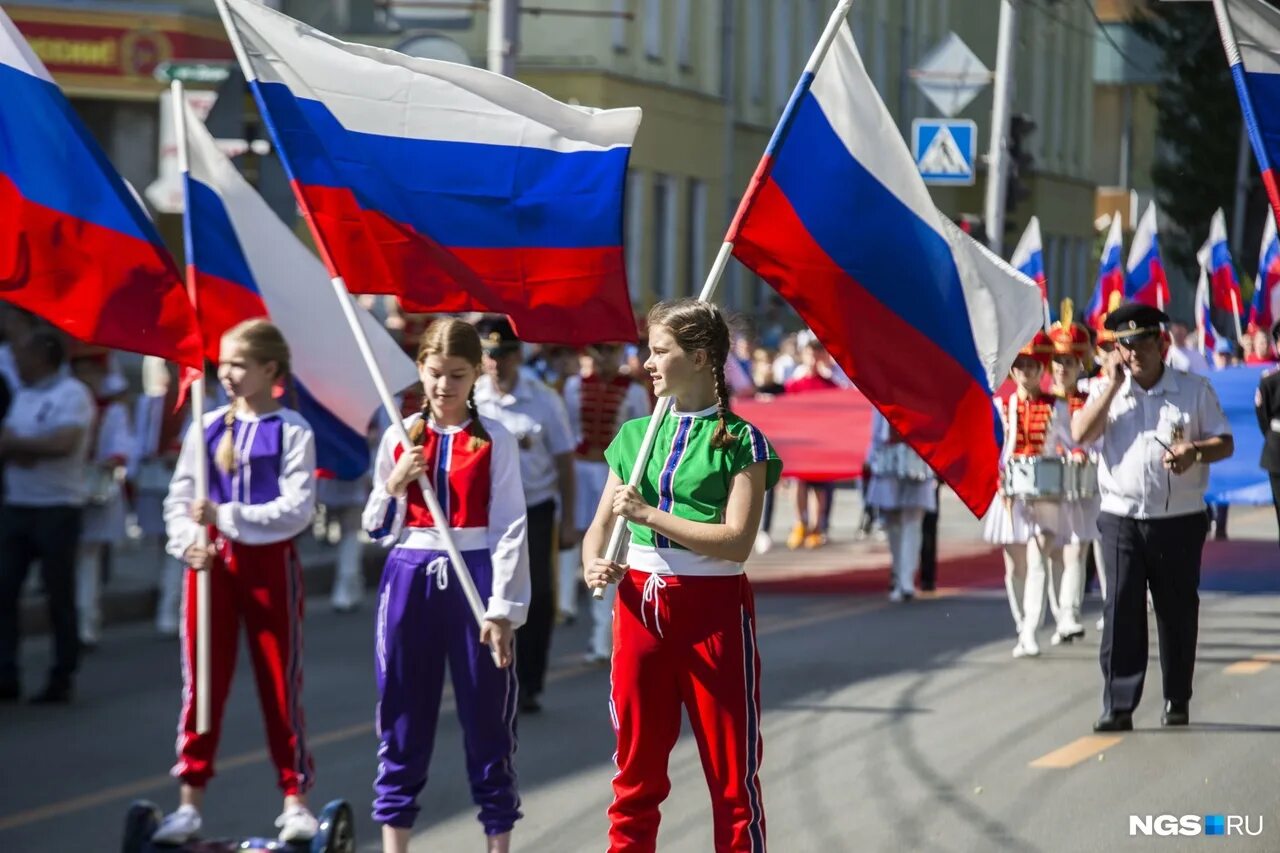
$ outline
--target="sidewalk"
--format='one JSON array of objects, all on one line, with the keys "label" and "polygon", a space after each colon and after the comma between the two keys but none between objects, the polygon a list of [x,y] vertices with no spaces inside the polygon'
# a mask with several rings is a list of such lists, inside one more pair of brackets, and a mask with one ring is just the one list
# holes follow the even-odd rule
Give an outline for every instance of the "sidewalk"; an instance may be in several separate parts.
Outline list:
[{"label": "sidewalk", "polygon": [[[817,550],[788,550],[784,542],[795,520],[793,488],[786,482],[777,488],[775,514],[771,531],[775,546],[765,555],[753,554],[746,567],[754,585],[760,592],[878,594],[887,592],[890,555],[882,533],[859,540],[858,527],[862,512],[861,492],[851,488],[837,488],[828,545]],[[938,584],[940,589],[952,587],[1000,587],[1003,583],[1003,564],[995,548],[981,540],[982,526],[947,488],[942,491],[939,531]],[[160,566],[155,550],[130,540],[115,550],[111,579],[103,590],[103,626],[153,619]],[[1276,543],[1276,522],[1272,507],[1232,507],[1229,521],[1230,543],[1209,543],[1205,553],[1205,569],[1222,564],[1233,567],[1262,560],[1262,566],[1279,564],[1270,562]],[[297,540],[309,595],[329,594],[336,563],[336,549],[307,533]],[[48,629],[44,597],[30,594],[22,602],[21,617],[24,633],[40,633]],[[371,544],[365,547],[363,558],[366,577],[371,587],[377,582],[386,551]],[[1251,569],[1249,584],[1258,583],[1259,569]]]}]

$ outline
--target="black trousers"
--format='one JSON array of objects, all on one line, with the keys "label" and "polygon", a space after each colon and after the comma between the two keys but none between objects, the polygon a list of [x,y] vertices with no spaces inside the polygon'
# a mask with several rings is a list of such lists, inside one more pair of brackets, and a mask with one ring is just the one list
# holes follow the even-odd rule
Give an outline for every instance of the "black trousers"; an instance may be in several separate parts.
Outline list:
[{"label": "black trousers", "polygon": [[1209,523],[1205,512],[1152,520],[1127,518],[1103,512],[1099,517],[1108,593],[1104,606],[1105,622],[1100,650],[1100,662],[1104,680],[1103,709],[1119,712],[1133,712],[1141,700],[1148,658],[1146,592],[1149,587],[1156,615],[1164,698],[1170,701],[1188,701],[1191,697],[1198,629],[1199,585],[1202,551]]},{"label": "black trousers", "polygon": [[937,536],[940,506],[940,487],[935,485],[935,504],[937,508],[932,512],[926,512],[923,521],[920,563],[921,590],[932,590],[936,589],[937,573]]},{"label": "black trousers", "polygon": [[554,538],[557,533],[555,500],[550,500],[527,509],[527,538],[530,564],[531,594],[526,623],[516,632],[516,671],[522,694],[536,696],[543,691],[555,614],[553,569],[555,545]]},{"label": "black trousers", "polygon": [[15,683],[19,677],[18,654],[20,635],[18,604],[32,562],[39,561],[54,639],[54,657],[49,681],[59,684],[69,684],[78,662],[79,646],[75,583],[76,560],[81,528],[81,509],[77,507],[22,507],[6,506],[0,509],[0,682]]},{"label": "black trousers", "polygon": [[1273,498],[1273,502],[1277,518],[1278,529],[1280,526],[1280,473],[1273,472],[1269,472],[1269,476]]}]

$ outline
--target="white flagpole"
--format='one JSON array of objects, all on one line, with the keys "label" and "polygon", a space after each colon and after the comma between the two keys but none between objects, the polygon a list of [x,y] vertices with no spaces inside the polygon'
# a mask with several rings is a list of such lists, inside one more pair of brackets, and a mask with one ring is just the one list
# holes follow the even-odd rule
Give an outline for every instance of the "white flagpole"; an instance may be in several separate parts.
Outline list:
[{"label": "white flagpole", "polygon": [[[210,731],[210,602],[210,566],[196,573],[196,620],[195,659],[196,730],[199,735]],[[176,80],[171,83],[171,98],[179,172],[185,184],[189,169],[188,142],[183,82]],[[199,378],[191,386],[193,428],[202,432],[205,412],[205,377],[203,369]],[[207,452],[198,454],[194,475],[196,500],[206,500],[208,496]],[[188,296],[198,317],[198,297],[191,259],[193,246],[188,242],[185,246],[186,258],[185,271]],[[206,528],[201,524],[195,545],[206,549],[209,543]],[[185,199],[183,211],[184,219],[189,223],[190,212],[189,199]]]},{"label": "white flagpole", "polygon": [[1243,345],[1243,330],[1240,317],[1241,311],[1239,304],[1239,295],[1234,289],[1231,293],[1231,298],[1233,309],[1233,317],[1237,333],[1237,341]]},{"label": "white flagpole", "polygon": [[[297,200],[325,263],[331,274],[331,281],[347,322],[391,424],[398,432],[402,448],[409,453],[415,446],[403,424],[403,419],[383,376],[364,329],[361,325],[342,277],[337,275],[322,232],[316,227],[305,199],[297,193]],[[424,473],[418,479],[418,484],[444,542],[454,573],[460,584],[477,624],[483,626],[485,610],[473,579],[453,539],[445,516],[427,477]],[[256,73],[250,61],[225,0],[216,0],[217,8],[246,81],[256,81]],[[274,135],[274,129],[266,111],[262,110],[264,120]],[[283,146],[277,146],[287,169],[288,164]],[[490,651],[496,665],[498,661],[498,651],[495,645]]]},{"label": "white flagpole", "polygon": [[[854,0],[840,0],[811,55],[785,109],[779,119],[765,155],[761,159],[737,210],[698,297],[698,301],[712,301],[733,251],[733,235],[759,188],[767,178],[770,160],[769,153],[779,145],[789,127],[800,98],[807,92],[816,73],[850,8]],[[627,484],[637,486],[647,466],[658,431],[673,401],[670,396],[659,399],[631,471]],[[626,545],[627,521],[619,517],[615,522],[605,554],[607,560],[621,564]],[[604,588],[595,588],[592,595],[597,601],[604,598]],[[585,552],[582,556],[585,563],[589,556]]]}]

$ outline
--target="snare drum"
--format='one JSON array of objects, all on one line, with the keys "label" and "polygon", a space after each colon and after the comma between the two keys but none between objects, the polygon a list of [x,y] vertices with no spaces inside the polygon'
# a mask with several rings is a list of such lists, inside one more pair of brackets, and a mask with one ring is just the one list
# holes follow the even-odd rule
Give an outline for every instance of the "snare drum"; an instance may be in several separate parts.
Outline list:
[{"label": "snare drum", "polygon": [[875,476],[922,482],[930,478],[932,472],[922,458],[903,442],[879,446],[872,455],[869,464],[871,473]]},{"label": "snare drum", "polygon": [[1031,501],[1045,501],[1062,500],[1066,484],[1065,474],[1067,466],[1064,459],[1050,457],[1014,457],[1008,461],[1002,469],[1001,486],[1003,494],[1007,497]]},{"label": "snare drum", "polygon": [[1092,459],[1085,458],[1071,460],[1066,464],[1065,495],[1068,500],[1077,501],[1090,499],[1098,495],[1098,474],[1096,462]]}]

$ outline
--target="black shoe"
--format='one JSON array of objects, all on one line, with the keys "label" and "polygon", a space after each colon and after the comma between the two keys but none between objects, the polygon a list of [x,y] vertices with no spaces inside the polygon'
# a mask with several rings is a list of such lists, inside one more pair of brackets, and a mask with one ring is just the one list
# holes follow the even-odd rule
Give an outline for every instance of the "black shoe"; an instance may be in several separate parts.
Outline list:
[{"label": "black shoe", "polygon": [[1100,732],[1133,731],[1132,713],[1106,711],[1093,725],[1093,731]]},{"label": "black shoe", "polygon": [[542,707],[536,695],[525,695],[520,698],[519,705],[519,711],[522,713],[541,713]]},{"label": "black shoe", "polygon": [[1162,726],[1187,726],[1189,723],[1189,702],[1185,701],[1167,701],[1161,719]]},{"label": "black shoe", "polygon": [[72,699],[72,690],[70,684],[49,683],[41,692],[30,697],[29,702],[33,704],[69,704]]},{"label": "black shoe", "polygon": [[17,681],[0,683],[0,701],[18,701],[21,697],[20,687]]}]

